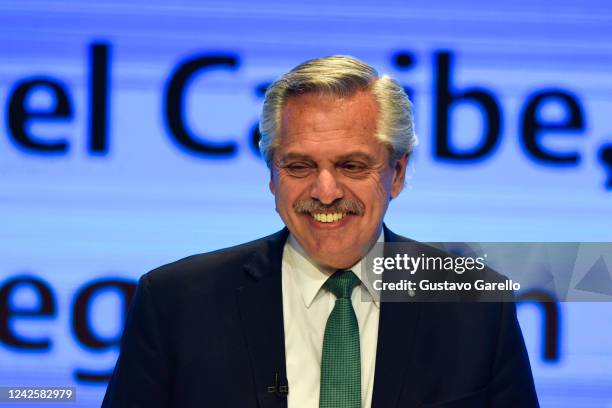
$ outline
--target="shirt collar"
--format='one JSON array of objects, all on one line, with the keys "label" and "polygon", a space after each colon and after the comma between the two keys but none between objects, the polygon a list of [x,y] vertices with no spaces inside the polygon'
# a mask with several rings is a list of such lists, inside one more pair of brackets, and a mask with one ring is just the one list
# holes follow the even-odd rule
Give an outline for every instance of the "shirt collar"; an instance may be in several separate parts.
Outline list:
[{"label": "shirt collar", "polygon": [[[337,270],[323,267],[315,263],[308,255],[291,233],[285,245],[284,253],[287,257],[287,260],[291,266],[292,271],[291,275],[299,287],[306,309],[310,307],[326,280]],[[368,279],[362,279],[362,259],[348,269],[352,270],[360,280],[362,286],[366,289],[375,305],[379,308],[379,302],[378,295],[372,287],[372,282]],[[384,233],[381,229],[377,242],[384,242]],[[374,245],[370,252],[376,247]]]}]

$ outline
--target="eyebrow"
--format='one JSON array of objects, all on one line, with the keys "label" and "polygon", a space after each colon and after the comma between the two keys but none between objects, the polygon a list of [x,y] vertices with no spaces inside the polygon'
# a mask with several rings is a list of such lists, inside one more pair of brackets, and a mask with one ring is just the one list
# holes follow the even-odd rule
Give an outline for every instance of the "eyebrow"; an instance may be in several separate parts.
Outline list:
[{"label": "eyebrow", "polygon": [[376,161],[374,157],[366,153],[362,152],[352,152],[347,154],[336,157],[338,161],[342,161],[359,160],[365,161],[367,164],[371,164],[375,162]]},{"label": "eyebrow", "polygon": [[295,160],[310,161],[314,161],[312,157],[308,155],[299,153],[290,152],[283,156],[280,161],[281,163],[285,163],[289,161]]},{"label": "eyebrow", "polygon": [[[335,161],[339,161],[362,160],[369,164],[375,163],[375,158],[367,153],[361,152],[352,152],[335,157]],[[298,160],[313,162],[316,162],[312,156],[305,154],[293,152],[289,152],[281,158],[280,162],[285,163],[289,161]]]}]

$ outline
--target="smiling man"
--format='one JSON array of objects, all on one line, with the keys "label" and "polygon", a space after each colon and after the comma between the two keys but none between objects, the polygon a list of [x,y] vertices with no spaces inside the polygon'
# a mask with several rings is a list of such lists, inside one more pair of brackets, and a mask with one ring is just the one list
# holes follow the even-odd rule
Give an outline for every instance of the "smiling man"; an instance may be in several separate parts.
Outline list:
[{"label": "smiling man", "polygon": [[376,99],[371,92],[363,90],[346,97],[329,94],[309,93],[291,98],[286,103],[281,113],[279,138],[272,157],[270,189],[275,196],[277,210],[293,236],[311,258],[320,265],[338,269],[351,267],[365,255],[375,242],[382,229],[382,221],[390,198],[396,197],[402,189],[408,153],[390,163],[390,151],[376,136],[378,109]]},{"label": "smiling man", "polygon": [[363,276],[362,261],[377,242],[408,242],[385,227],[382,221],[390,201],[402,192],[408,158],[416,142],[410,103],[401,86],[387,76],[379,76],[373,68],[351,57],[336,56],[306,61],[273,83],[267,93],[260,122],[262,154],[270,170],[270,189],[275,198],[276,209],[287,228],[275,234],[247,244],[189,258],[159,268],[142,276],[126,323],[119,358],[103,406],[132,407],[333,407],[538,407],[528,360],[513,303],[379,303]]}]

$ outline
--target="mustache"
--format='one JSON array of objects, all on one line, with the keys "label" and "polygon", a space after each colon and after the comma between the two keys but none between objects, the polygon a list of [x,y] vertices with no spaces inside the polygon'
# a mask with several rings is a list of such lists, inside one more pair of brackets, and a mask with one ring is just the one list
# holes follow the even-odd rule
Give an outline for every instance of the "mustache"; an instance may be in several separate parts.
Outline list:
[{"label": "mustache", "polygon": [[305,199],[301,199],[294,203],[293,207],[296,212],[301,213],[306,213],[310,214],[315,213],[346,213],[361,216],[365,213],[365,205],[358,200],[350,199],[339,199],[330,204],[326,205],[315,199],[307,198]]}]

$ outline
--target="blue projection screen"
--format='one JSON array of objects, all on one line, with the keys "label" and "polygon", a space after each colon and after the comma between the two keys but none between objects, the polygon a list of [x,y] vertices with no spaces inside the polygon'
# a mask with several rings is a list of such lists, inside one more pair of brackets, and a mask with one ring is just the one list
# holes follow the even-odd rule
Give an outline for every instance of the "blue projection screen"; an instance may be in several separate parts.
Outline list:
[{"label": "blue projection screen", "polygon": [[[99,406],[117,354],[124,313],[138,277],[152,268],[188,255],[217,249],[267,235],[283,227],[268,189],[268,170],[255,149],[257,120],[267,84],[305,59],[335,54],[354,55],[399,80],[413,100],[420,144],[412,159],[406,189],[391,205],[385,222],[398,233],[422,241],[612,241],[612,4],[606,1],[394,2],[385,3],[312,1],[305,4],[262,2],[128,1],[70,2],[0,1],[0,106],[3,110],[0,147],[0,386],[75,386],[78,406]],[[553,319],[535,303],[523,303],[518,309],[541,403],[545,407],[603,407],[612,405],[612,306],[604,303],[560,303]]]}]

